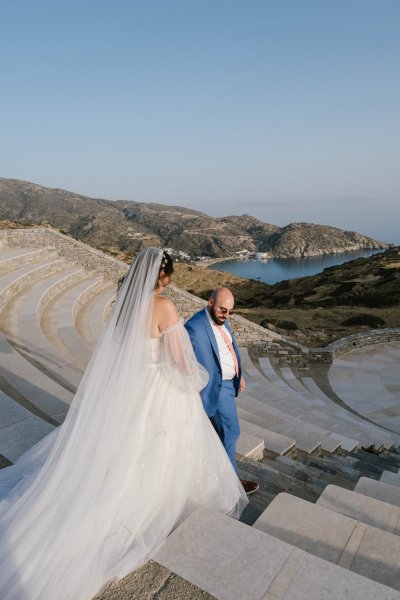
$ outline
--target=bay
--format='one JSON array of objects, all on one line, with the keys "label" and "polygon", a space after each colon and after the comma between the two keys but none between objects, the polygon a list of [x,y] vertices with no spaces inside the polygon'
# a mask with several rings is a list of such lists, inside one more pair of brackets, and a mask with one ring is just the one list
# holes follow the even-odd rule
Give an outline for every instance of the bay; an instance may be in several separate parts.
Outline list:
[{"label": "bay", "polygon": [[369,257],[383,250],[363,249],[365,250],[297,259],[272,259],[268,260],[248,259],[229,260],[217,263],[208,267],[213,269],[232,273],[241,277],[251,279],[256,279],[272,285],[280,281],[306,276],[314,275],[323,271],[325,268],[341,264],[362,257]]}]

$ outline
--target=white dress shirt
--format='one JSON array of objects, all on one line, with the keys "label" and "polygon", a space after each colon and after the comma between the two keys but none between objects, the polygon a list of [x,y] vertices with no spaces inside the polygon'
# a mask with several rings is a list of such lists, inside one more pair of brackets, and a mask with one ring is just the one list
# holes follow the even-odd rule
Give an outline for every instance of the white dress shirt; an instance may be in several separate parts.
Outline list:
[{"label": "white dress shirt", "polygon": [[[236,373],[234,361],[231,353],[224,339],[219,330],[219,326],[215,324],[207,308],[204,308],[205,311],[208,318],[214,334],[217,343],[220,360],[221,367],[222,371],[222,380],[232,380]],[[232,343],[232,337],[230,333],[226,327],[223,325],[221,326],[229,339]]]}]

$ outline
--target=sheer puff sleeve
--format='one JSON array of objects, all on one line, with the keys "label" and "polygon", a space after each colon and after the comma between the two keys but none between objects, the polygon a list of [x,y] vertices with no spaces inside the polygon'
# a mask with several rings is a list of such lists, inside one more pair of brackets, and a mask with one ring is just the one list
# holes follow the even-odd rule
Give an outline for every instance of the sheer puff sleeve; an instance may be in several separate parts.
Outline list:
[{"label": "sheer puff sleeve", "polygon": [[198,393],[207,385],[209,377],[207,371],[197,360],[188,334],[183,325],[182,319],[166,328],[161,334],[161,353],[160,360],[164,377],[173,385],[188,392]]}]

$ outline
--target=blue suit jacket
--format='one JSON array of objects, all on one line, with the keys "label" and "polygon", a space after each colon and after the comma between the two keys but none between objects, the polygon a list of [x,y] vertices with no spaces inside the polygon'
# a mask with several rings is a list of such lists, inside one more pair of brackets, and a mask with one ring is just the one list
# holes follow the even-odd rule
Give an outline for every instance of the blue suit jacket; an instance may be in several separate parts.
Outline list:
[{"label": "blue suit jacket", "polygon": [[[213,416],[217,408],[222,382],[222,372],[216,339],[208,318],[204,309],[194,314],[185,325],[191,340],[197,360],[204,366],[209,375],[209,380],[207,386],[200,392],[205,410],[208,416]],[[231,334],[233,339],[233,346],[238,359],[239,369],[239,373],[233,380],[235,391],[235,397],[239,394],[239,389],[241,373],[241,367],[239,349],[233,337],[228,321],[225,321],[225,326]]]}]

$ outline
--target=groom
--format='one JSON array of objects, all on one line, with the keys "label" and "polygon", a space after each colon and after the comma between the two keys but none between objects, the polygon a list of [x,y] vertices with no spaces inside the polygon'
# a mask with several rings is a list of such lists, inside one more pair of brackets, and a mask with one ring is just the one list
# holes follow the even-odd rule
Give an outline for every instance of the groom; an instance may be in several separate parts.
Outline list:
[{"label": "groom", "polygon": [[[237,473],[236,454],[236,444],[240,434],[240,427],[236,408],[235,399],[239,392],[244,390],[245,382],[241,374],[240,356],[237,344],[233,337],[229,323],[228,318],[233,311],[234,301],[233,295],[228,288],[218,288],[211,294],[206,308],[198,312],[189,319],[185,325],[191,340],[197,360],[205,367],[209,375],[208,385],[201,391],[201,396],[205,410],[219,436]],[[241,480],[247,495],[255,492],[259,487],[257,483],[245,480]]]}]

